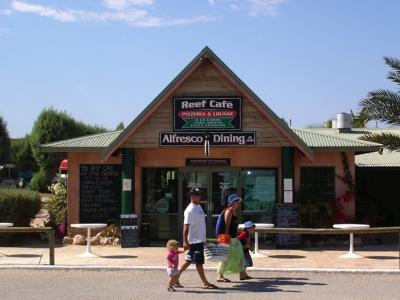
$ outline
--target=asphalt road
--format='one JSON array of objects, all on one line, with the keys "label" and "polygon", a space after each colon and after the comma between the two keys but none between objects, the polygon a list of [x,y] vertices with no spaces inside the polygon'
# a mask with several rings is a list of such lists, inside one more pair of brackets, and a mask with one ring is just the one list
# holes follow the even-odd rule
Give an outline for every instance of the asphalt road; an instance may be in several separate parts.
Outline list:
[{"label": "asphalt road", "polygon": [[[219,290],[204,290],[200,288],[200,281],[196,272],[189,270],[182,275],[181,282],[185,287],[174,293],[166,290],[167,275],[164,271],[148,270],[109,271],[103,270],[28,270],[2,269],[0,273],[0,299],[4,300],[9,299],[113,299],[117,300],[128,299],[144,299],[148,300],[165,299],[222,299],[308,299],[400,299],[400,274],[360,274],[316,273],[297,273],[257,272],[249,273],[258,278],[247,281],[239,281],[235,275],[229,276],[232,280],[238,280],[230,283],[219,283]],[[207,272],[207,276],[211,282],[215,283],[215,272]]]}]

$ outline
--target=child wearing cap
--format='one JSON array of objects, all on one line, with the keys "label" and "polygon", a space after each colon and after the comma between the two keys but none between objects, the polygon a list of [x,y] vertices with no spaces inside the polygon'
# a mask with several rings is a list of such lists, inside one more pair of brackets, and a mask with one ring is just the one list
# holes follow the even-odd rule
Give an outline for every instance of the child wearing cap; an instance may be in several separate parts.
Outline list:
[{"label": "child wearing cap", "polygon": [[250,254],[250,250],[253,251],[253,247],[251,241],[250,234],[255,232],[254,231],[255,226],[252,221],[246,221],[244,224],[244,230],[239,233],[237,237],[240,242],[241,242],[243,246],[244,258],[245,262],[244,269],[240,274],[240,280],[252,279],[252,277],[247,274],[246,269],[253,266],[253,262]]}]

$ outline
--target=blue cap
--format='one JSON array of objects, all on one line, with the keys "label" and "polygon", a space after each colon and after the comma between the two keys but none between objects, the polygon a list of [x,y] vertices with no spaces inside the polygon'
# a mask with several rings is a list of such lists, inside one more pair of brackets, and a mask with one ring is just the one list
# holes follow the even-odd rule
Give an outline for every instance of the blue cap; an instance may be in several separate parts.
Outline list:
[{"label": "blue cap", "polygon": [[231,194],[228,198],[228,206],[231,206],[233,202],[238,201],[242,200],[241,199],[237,194]]},{"label": "blue cap", "polygon": [[255,228],[255,224],[251,221],[246,221],[244,224],[244,228],[251,228],[251,227]]}]

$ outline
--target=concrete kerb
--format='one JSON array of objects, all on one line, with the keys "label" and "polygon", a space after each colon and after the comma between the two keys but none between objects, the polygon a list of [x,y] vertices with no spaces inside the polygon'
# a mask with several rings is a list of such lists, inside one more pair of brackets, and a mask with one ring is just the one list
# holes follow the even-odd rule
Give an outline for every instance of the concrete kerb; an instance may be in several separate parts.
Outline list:
[{"label": "concrete kerb", "polygon": [[[150,271],[155,270],[165,270],[165,266],[100,266],[64,265],[0,265],[0,270],[9,269],[32,270],[76,270],[109,271],[146,270]],[[298,273],[349,273],[356,274],[354,273],[365,274],[400,274],[400,269],[347,269],[325,268],[249,268],[248,271],[259,272],[277,272]],[[212,271],[217,271],[217,267],[204,267],[205,270]],[[195,267],[189,267],[188,270],[195,271]]]}]

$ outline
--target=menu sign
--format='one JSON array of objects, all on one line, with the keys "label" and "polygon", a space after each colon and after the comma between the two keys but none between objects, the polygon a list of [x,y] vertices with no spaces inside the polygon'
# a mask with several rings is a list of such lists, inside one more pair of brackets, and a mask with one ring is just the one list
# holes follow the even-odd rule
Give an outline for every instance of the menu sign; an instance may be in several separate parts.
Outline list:
[{"label": "menu sign", "polygon": [[235,97],[213,98],[209,97],[193,97],[189,98],[174,98],[174,131],[193,131],[216,130],[226,131],[229,130],[241,130],[241,97]]},{"label": "menu sign", "polygon": [[[207,133],[210,145],[215,146],[255,146],[255,132],[251,131],[252,132],[209,132]],[[206,135],[202,132],[160,132],[160,146],[203,146],[206,139]]]},{"label": "menu sign", "polygon": [[121,207],[121,165],[107,164],[81,164],[80,169],[80,223],[104,223],[111,219],[118,220],[120,215]]},{"label": "menu sign", "polygon": [[[276,224],[277,227],[300,227],[300,218],[299,211],[300,209],[298,204],[289,204],[286,203],[282,204],[276,204],[275,210]],[[301,243],[301,236],[298,234],[289,234],[283,233],[285,234],[276,234],[276,248],[298,248]]]}]

